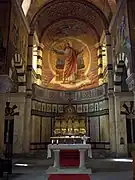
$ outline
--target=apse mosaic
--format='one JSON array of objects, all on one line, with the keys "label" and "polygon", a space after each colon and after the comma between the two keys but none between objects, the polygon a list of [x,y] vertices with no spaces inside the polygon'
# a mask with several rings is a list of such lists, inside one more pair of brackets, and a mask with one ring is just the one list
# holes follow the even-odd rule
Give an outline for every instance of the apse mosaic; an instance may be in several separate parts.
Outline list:
[{"label": "apse mosaic", "polygon": [[49,51],[44,54],[43,63],[43,84],[49,88],[56,89],[61,89],[65,90],[69,89],[82,89],[94,86],[96,86],[98,81],[97,74],[98,66],[97,68],[96,50],[90,50],[88,46],[80,40],[73,38],[62,38],[60,39],[54,43],[52,45],[49,49]]}]

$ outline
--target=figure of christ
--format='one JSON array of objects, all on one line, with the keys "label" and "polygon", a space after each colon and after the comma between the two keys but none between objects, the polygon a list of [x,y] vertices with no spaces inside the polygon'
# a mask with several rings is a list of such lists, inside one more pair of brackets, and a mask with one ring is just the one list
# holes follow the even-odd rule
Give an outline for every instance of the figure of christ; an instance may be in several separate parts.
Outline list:
[{"label": "figure of christ", "polygon": [[72,83],[74,82],[76,78],[75,79],[77,72],[77,58],[79,54],[83,52],[84,48],[79,51],[78,51],[71,47],[69,43],[66,43],[64,48],[63,50],[53,49],[53,50],[56,54],[60,54],[65,56],[65,60],[63,72],[63,83],[67,82],[65,81],[67,80]]}]

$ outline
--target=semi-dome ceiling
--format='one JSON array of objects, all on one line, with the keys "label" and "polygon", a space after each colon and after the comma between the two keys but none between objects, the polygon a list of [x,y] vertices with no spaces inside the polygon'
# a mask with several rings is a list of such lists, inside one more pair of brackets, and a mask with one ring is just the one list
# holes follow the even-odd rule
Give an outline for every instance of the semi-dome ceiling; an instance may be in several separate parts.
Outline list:
[{"label": "semi-dome ceiling", "polygon": [[68,37],[68,36],[73,37],[75,37],[79,39],[83,39],[84,43],[91,45],[95,44],[98,40],[99,42],[99,38],[98,34],[92,24],[90,29],[89,25],[82,21],[75,19],[64,19],[66,20],[62,20],[55,23],[43,32],[41,41],[44,42],[44,46],[46,47],[50,47],[51,44],[61,38]]},{"label": "semi-dome ceiling", "polygon": [[[51,88],[62,89],[69,88],[67,89],[81,88],[85,88],[94,87],[98,85],[98,71],[97,50],[95,46],[100,40],[103,30],[107,30],[109,26],[110,19],[112,11],[110,3],[114,1],[100,0],[56,0],[44,1],[40,0],[38,1],[33,1],[33,2],[28,12],[28,17],[31,29],[31,33],[36,31],[40,42],[44,44],[43,62],[42,66],[43,72],[42,77],[42,81],[44,85]],[[69,43],[72,48],[76,53],[76,50],[83,53],[76,56],[77,62],[76,67],[78,68],[76,72],[71,73],[62,84],[63,78],[63,74],[65,66],[65,56],[59,56],[58,53],[63,52],[67,45],[66,42],[70,42]],[[53,51],[56,47],[56,52],[54,53]],[[74,63],[69,63],[72,65]]]},{"label": "semi-dome ceiling", "polygon": [[[105,16],[108,18],[110,15],[110,13],[114,13],[116,8],[116,0],[83,0],[86,1],[90,2],[95,5],[103,12],[104,12]],[[30,10],[29,8],[28,15],[30,21],[31,21],[35,13],[46,3],[51,2],[56,0],[32,0],[31,3]],[[23,1],[21,0],[20,0],[21,2]]]},{"label": "semi-dome ceiling", "polygon": [[[58,32],[61,37],[69,36],[75,36],[75,31],[77,36],[80,34],[81,35],[89,31],[91,31],[94,38],[99,39],[103,31],[103,29],[107,29],[109,24],[109,14],[112,12],[110,6],[111,2],[114,6],[114,1],[96,0],[63,0],[55,0],[45,1],[39,0],[41,1],[34,1],[31,6],[28,13],[28,18],[30,22],[31,28],[31,29],[36,30],[39,38],[42,42],[48,41],[48,37],[52,40],[57,38],[58,36]],[[104,8],[106,11],[103,12]]]}]

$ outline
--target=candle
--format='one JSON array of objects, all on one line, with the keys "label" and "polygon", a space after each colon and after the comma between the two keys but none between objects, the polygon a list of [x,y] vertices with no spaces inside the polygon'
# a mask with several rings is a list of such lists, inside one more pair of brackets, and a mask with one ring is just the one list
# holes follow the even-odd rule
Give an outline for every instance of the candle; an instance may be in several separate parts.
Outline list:
[{"label": "candle", "polygon": [[52,145],[54,141],[52,139]]},{"label": "candle", "polygon": [[58,145],[58,138],[56,142]]}]

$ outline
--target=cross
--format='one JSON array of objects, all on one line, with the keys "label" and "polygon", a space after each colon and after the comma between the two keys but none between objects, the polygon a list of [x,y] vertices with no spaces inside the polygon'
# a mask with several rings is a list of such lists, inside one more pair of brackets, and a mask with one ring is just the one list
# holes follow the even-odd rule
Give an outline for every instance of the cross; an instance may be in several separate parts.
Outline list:
[{"label": "cross", "polygon": [[73,94],[75,93],[71,92],[67,92],[66,94],[68,95],[68,100],[70,104],[71,104],[71,103],[73,99]]}]

